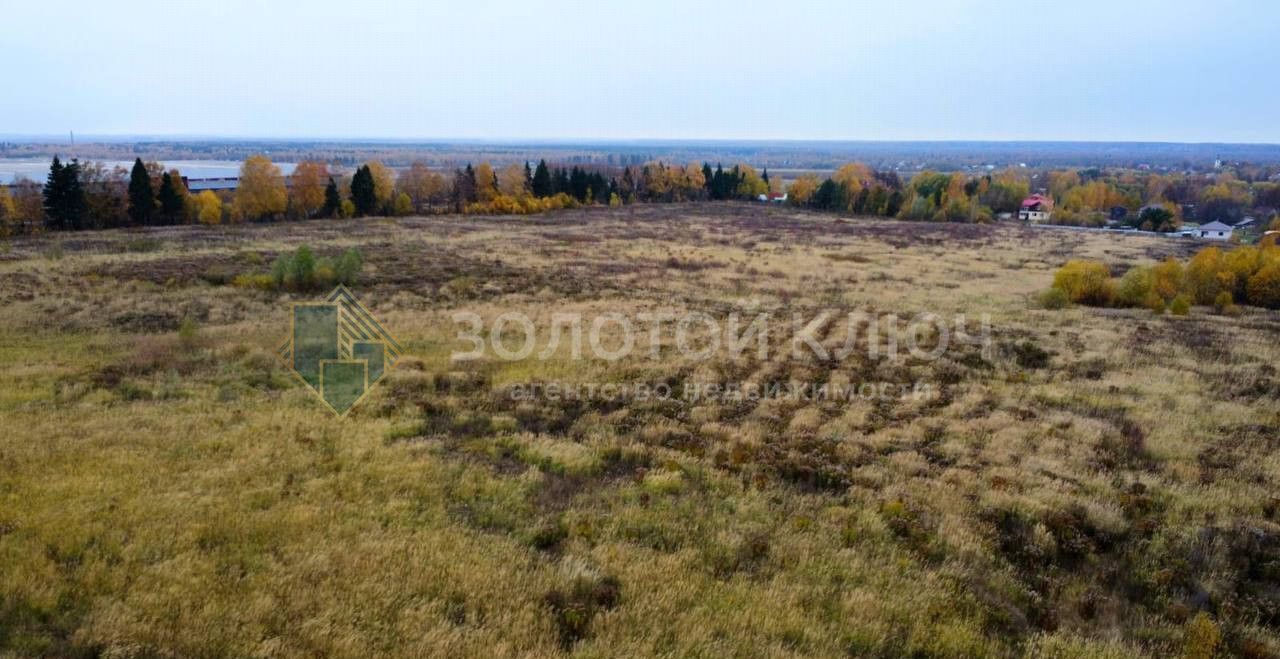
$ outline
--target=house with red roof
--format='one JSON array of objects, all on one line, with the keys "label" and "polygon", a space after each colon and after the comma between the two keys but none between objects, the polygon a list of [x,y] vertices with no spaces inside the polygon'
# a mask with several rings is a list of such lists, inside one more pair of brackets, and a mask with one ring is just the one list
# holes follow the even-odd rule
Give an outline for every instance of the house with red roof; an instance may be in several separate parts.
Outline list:
[{"label": "house with red roof", "polygon": [[1042,223],[1047,222],[1051,219],[1053,208],[1053,202],[1052,198],[1042,194],[1037,193],[1030,196],[1022,201],[1018,217],[1023,221]]}]

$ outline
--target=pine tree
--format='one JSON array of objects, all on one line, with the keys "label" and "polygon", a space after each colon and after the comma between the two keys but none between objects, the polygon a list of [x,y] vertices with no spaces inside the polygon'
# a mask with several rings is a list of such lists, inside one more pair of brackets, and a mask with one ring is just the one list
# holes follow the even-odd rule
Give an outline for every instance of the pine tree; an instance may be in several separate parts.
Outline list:
[{"label": "pine tree", "polygon": [[65,196],[64,200],[66,221],[73,230],[87,228],[88,205],[87,198],[80,176],[80,166],[77,159],[73,159],[71,163],[63,169]]},{"label": "pine tree", "polygon": [[135,225],[150,225],[155,208],[155,199],[149,174],[141,159],[137,158],[132,169],[128,188],[129,206],[129,216]]},{"label": "pine tree", "polygon": [[183,197],[179,194],[172,176],[169,172],[165,172],[162,176],[158,197],[162,217],[165,224],[177,224],[183,213],[184,209]]},{"label": "pine tree", "polygon": [[43,207],[46,215],[48,227],[52,230],[60,230],[68,228],[63,224],[62,210],[65,193],[63,188],[64,174],[64,167],[56,154],[52,161],[49,174],[43,190]]},{"label": "pine tree", "polygon": [[357,169],[351,183],[351,197],[358,217],[374,213],[377,206],[377,201],[375,189],[375,182],[369,167],[365,165]]},{"label": "pine tree", "polygon": [[330,218],[337,216],[341,205],[341,197],[337,186],[332,177],[330,177],[324,195],[324,203],[320,212],[320,216]]},{"label": "pine tree", "polygon": [[465,199],[468,203],[472,203],[478,201],[478,186],[475,171],[469,162],[464,169],[464,176],[466,179],[466,185],[464,189],[467,193]]},{"label": "pine tree", "polygon": [[532,192],[535,197],[547,197],[554,195],[552,179],[550,171],[547,166],[545,160],[540,160],[534,173],[532,178],[531,187]]},{"label": "pine tree", "polygon": [[455,169],[452,190],[452,199],[455,206],[455,210],[460,213],[464,211],[467,204],[472,202],[476,197],[477,192],[475,186],[475,182],[474,173],[468,164],[468,172],[461,169]]},{"label": "pine tree", "polygon": [[714,175],[709,163],[704,162],[702,168],[702,172],[704,180],[704,189],[706,190],[708,197],[711,197],[714,189],[714,181],[713,177]]},{"label": "pine tree", "polygon": [[712,199],[719,200],[727,199],[727,185],[726,176],[720,163],[718,163],[712,178],[712,184],[711,193]]},{"label": "pine tree", "polygon": [[584,202],[588,201],[587,194],[590,183],[587,173],[574,166],[569,174],[567,190],[570,194],[580,202]]},{"label": "pine tree", "polygon": [[525,190],[532,190],[533,174],[531,167],[528,161],[525,161],[524,166],[524,186]]},{"label": "pine tree", "polygon": [[570,177],[567,170],[561,168],[555,170],[553,177],[552,194],[564,193],[569,194],[572,190],[570,183]]},{"label": "pine tree", "polygon": [[50,172],[43,193],[43,203],[49,228],[53,230],[77,230],[85,227],[87,218],[87,199],[80,178],[80,169],[78,161],[73,159],[70,164],[64,165],[56,155],[51,164]]}]

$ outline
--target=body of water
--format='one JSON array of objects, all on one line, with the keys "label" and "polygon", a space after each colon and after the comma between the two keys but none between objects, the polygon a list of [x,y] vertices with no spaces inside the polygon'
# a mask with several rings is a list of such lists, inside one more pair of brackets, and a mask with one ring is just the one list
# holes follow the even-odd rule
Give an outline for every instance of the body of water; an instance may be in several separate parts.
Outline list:
[{"label": "body of water", "polygon": [[[178,169],[181,174],[189,178],[210,178],[238,176],[241,163],[237,161],[203,160],[181,160],[161,162],[166,170]],[[0,158],[0,184],[10,183],[19,176],[24,176],[37,182],[45,182],[50,167],[51,159],[38,158],[34,159],[8,159]],[[132,168],[133,161],[101,161],[109,168],[120,166],[126,169]],[[291,174],[295,166],[293,163],[276,163],[285,175]]]}]

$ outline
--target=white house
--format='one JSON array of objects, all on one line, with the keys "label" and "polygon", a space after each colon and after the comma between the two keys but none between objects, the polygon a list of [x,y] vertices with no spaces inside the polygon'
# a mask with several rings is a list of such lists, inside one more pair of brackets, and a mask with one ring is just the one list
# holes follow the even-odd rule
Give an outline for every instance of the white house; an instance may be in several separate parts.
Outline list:
[{"label": "white house", "polygon": [[1051,198],[1041,194],[1035,194],[1023,200],[1018,215],[1019,220],[1037,223],[1047,222],[1051,219],[1053,208],[1053,201]]},{"label": "white house", "polygon": [[1199,238],[1211,240],[1226,241],[1232,239],[1234,228],[1221,222],[1216,221],[1201,225],[1197,230]]}]

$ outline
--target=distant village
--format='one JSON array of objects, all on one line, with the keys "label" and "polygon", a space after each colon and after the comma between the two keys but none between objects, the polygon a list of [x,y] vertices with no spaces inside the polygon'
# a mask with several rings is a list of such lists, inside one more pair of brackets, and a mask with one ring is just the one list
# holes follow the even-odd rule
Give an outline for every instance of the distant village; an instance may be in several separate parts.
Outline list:
[{"label": "distant village", "polygon": [[[1212,221],[1202,224],[1184,221],[1176,231],[1166,232],[1143,231],[1125,223],[1132,211],[1123,206],[1115,206],[1110,209],[1106,226],[1094,230],[1130,233],[1144,233],[1174,237],[1228,242],[1235,240],[1252,241],[1267,235],[1280,234],[1280,231],[1267,230],[1265,225],[1254,217],[1246,216],[1233,225],[1218,221]],[[1043,193],[1036,193],[1024,199],[1016,216],[1018,221],[1036,225],[1053,225],[1054,200]],[[1139,217],[1149,213],[1165,212],[1164,205],[1148,204],[1136,211]],[[1004,221],[1011,221],[1015,219],[1014,213],[1002,213],[997,219]]]}]

